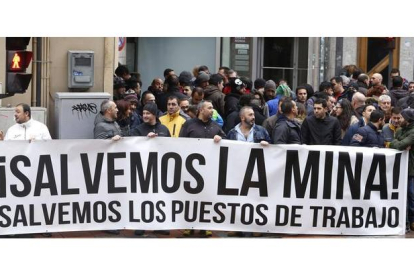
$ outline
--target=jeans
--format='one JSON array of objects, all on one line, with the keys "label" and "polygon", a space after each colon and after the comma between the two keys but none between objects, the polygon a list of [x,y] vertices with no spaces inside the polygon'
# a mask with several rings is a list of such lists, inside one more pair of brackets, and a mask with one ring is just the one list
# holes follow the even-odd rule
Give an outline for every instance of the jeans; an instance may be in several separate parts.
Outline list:
[{"label": "jeans", "polygon": [[409,176],[408,178],[407,197],[407,220],[409,223],[413,223],[414,221],[414,176]]}]

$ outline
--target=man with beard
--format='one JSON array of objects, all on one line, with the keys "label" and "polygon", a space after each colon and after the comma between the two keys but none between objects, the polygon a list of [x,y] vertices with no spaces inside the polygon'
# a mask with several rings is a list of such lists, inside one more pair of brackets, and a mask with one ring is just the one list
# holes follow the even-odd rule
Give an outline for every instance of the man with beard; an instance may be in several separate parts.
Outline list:
[{"label": "man with beard", "polygon": [[121,129],[116,121],[117,117],[118,109],[115,102],[108,100],[104,100],[101,105],[101,111],[97,115],[95,119],[94,135],[94,139],[111,139],[115,141],[121,139]]},{"label": "man with beard", "polygon": [[[241,122],[228,132],[227,139],[232,140],[248,142],[253,143],[259,143],[265,146],[272,142],[266,129],[260,126],[255,124],[255,114],[253,108],[250,106],[243,106],[240,111],[239,114]],[[232,231],[228,232],[227,236],[232,237],[242,237],[250,233]],[[261,233],[254,233],[253,236],[261,236]]]},{"label": "man with beard", "polygon": [[250,106],[245,106],[240,109],[239,115],[241,122],[228,132],[227,139],[241,141],[256,143],[261,143],[262,145],[266,145],[271,142],[270,137],[266,129],[261,126],[255,124],[255,114],[253,108]]},{"label": "man with beard", "polygon": [[319,98],[315,100],[313,106],[314,110],[314,114],[310,116],[306,117],[302,125],[301,132],[302,130],[302,143],[308,145],[341,145],[341,129],[339,121],[334,117],[329,116],[328,109],[327,100]]},{"label": "man with beard", "polygon": [[384,125],[384,112],[380,110],[374,110],[370,116],[370,122],[366,126],[359,128],[357,132],[353,137],[351,141],[350,146],[374,147],[382,148],[385,146],[383,137],[381,131]]},{"label": "man with beard", "polygon": [[403,118],[400,124],[401,128],[397,132],[394,140],[391,142],[390,147],[399,150],[409,150],[408,176],[408,182],[407,205],[407,230],[412,229],[410,230],[414,231],[414,145],[414,109],[407,108],[402,111],[401,114]]},{"label": "man with beard", "polygon": [[[213,112],[213,106],[211,102],[202,100],[198,105],[198,116],[185,122],[181,129],[180,136],[178,137],[199,138],[212,139],[216,143],[220,142],[223,137],[224,139],[225,134],[218,124],[212,120]],[[209,230],[200,230],[200,234],[204,236],[208,237],[212,236],[212,232]],[[192,235],[195,231],[189,229],[185,229],[183,233],[184,236],[188,236]]]},{"label": "man with beard", "polygon": [[[47,126],[40,122],[32,119],[31,114],[31,109],[29,105],[21,103],[15,107],[15,111],[14,116],[16,124],[10,127],[4,137],[4,140],[48,140],[52,139]],[[3,134],[0,130],[0,140],[3,140]]]},{"label": "man with beard", "polygon": [[[150,92],[153,94],[157,101],[158,103],[158,100],[159,96],[163,94],[163,89],[164,83],[162,79],[160,78],[154,78],[151,84],[148,88],[144,93]],[[144,95],[145,94],[142,94],[142,98]]]},{"label": "man with beard", "polygon": [[205,138],[212,139],[216,142],[218,142],[225,137],[225,134],[218,124],[212,120],[213,112],[213,106],[211,102],[206,100],[202,100],[198,105],[198,114],[197,118],[190,119],[185,122],[181,129],[179,137],[200,138]]}]

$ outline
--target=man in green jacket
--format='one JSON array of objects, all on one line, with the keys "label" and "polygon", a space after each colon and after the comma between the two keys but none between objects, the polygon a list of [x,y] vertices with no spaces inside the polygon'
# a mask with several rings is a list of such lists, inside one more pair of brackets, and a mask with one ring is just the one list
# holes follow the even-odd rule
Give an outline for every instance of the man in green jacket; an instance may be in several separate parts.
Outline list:
[{"label": "man in green jacket", "polygon": [[396,132],[395,139],[391,142],[390,147],[399,150],[409,150],[409,158],[408,179],[407,202],[407,221],[411,230],[414,231],[414,109],[406,108],[401,113],[403,119],[400,124],[401,128]]}]

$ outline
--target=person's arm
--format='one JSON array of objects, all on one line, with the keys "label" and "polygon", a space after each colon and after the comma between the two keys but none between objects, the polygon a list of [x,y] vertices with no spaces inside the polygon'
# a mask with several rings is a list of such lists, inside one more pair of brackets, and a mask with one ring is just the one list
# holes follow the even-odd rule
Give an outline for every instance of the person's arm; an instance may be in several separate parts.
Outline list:
[{"label": "person's arm", "polygon": [[341,145],[342,141],[341,134],[341,128],[340,124],[338,120],[335,121],[333,137],[334,138],[333,145]]},{"label": "person's arm", "polygon": [[309,136],[310,138],[309,131],[308,118],[305,118],[301,127],[302,143],[303,144],[309,144]]},{"label": "person's arm", "polygon": [[0,130],[0,140],[4,140],[4,135],[3,131]]},{"label": "person's arm", "polygon": [[357,130],[357,131],[353,136],[349,145],[352,146],[365,146],[366,139],[367,135],[366,131],[362,128],[361,128]]},{"label": "person's arm", "polygon": [[288,144],[286,143],[289,137],[288,132],[288,126],[285,124],[276,124],[276,125],[273,131],[273,144]]},{"label": "person's arm", "polygon": [[414,145],[414,133],[410,133],[408,136],[401,140],[396,139],[401,135],[397,132],[400,132],[401,130],[401,129],[397,131],[396,138],[391,142],[389,146],[394,149],[401,150],[405,150],[413,145]]},{"label": "person's arm", "polygon": [[50,140],[52,139],[49,131],[47,127],[48,126],[43,126],[43,130],[42,131],[41,136],[43,140]]},{"label": "person's arm", "polygon": [[188,128],[189,122],[192,120],[189,120],[185,122],[182,126],[178,137],[188,137]]},{"label": "person's arm", "polygon": [[94,139],[110,139],[115,136],[113,130],[109,130],[109,131],[104,128],[101,124],[97,124],[94,130]]}]

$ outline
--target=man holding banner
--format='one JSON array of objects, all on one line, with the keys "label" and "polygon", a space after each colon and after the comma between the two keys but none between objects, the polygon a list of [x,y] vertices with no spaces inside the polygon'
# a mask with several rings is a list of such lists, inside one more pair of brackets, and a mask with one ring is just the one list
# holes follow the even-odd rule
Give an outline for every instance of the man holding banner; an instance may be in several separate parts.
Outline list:
[{"label": "man holding banner", "polygon": [[[272,142],[266,129],[261,126],[255,125],[255,115],[252,106],[245,106],[240,109],[239,115],[241,122],[232,129],[231,129],[227,135],[227,139],[232,140],[248,142],[255,143],[259,143],[265,146]],[[230,231],[226,236],[233,237],[243,237],[246,233],[242,232]],[[252,235],[257,237],[262,235],[259,233],[255,233]]]},{"label": "man holding banner", "polygon": [[414,109],[407,108],[402,111],[401,114],[403,118],[400,124],[401,128],[397,132],[394,140],[390,143],[390,148],[401,150],[408,150],[409,152],[408,182],[407,193],[407,223],[410,225],[408,226],[414,232],[414,146]]},{"label": "man holding banner", "polygon": [[[198,138],[202,138],[213,139],[215,143],[222,141],[220,140],[226,136],[224,132],[217,123],[212,120],[213,112],[213,107],[212,102],[207,100],[203,100],[198,104],[197,108],[197,112],[198,116],[185,122],[181,130],[179,137]],[[212,231],[208,230],[200,230],[200,234],[208,237],[212,236]],[[184,235],[187,236],[193,234],[193,230],[187,229],[184,231]]]}]

